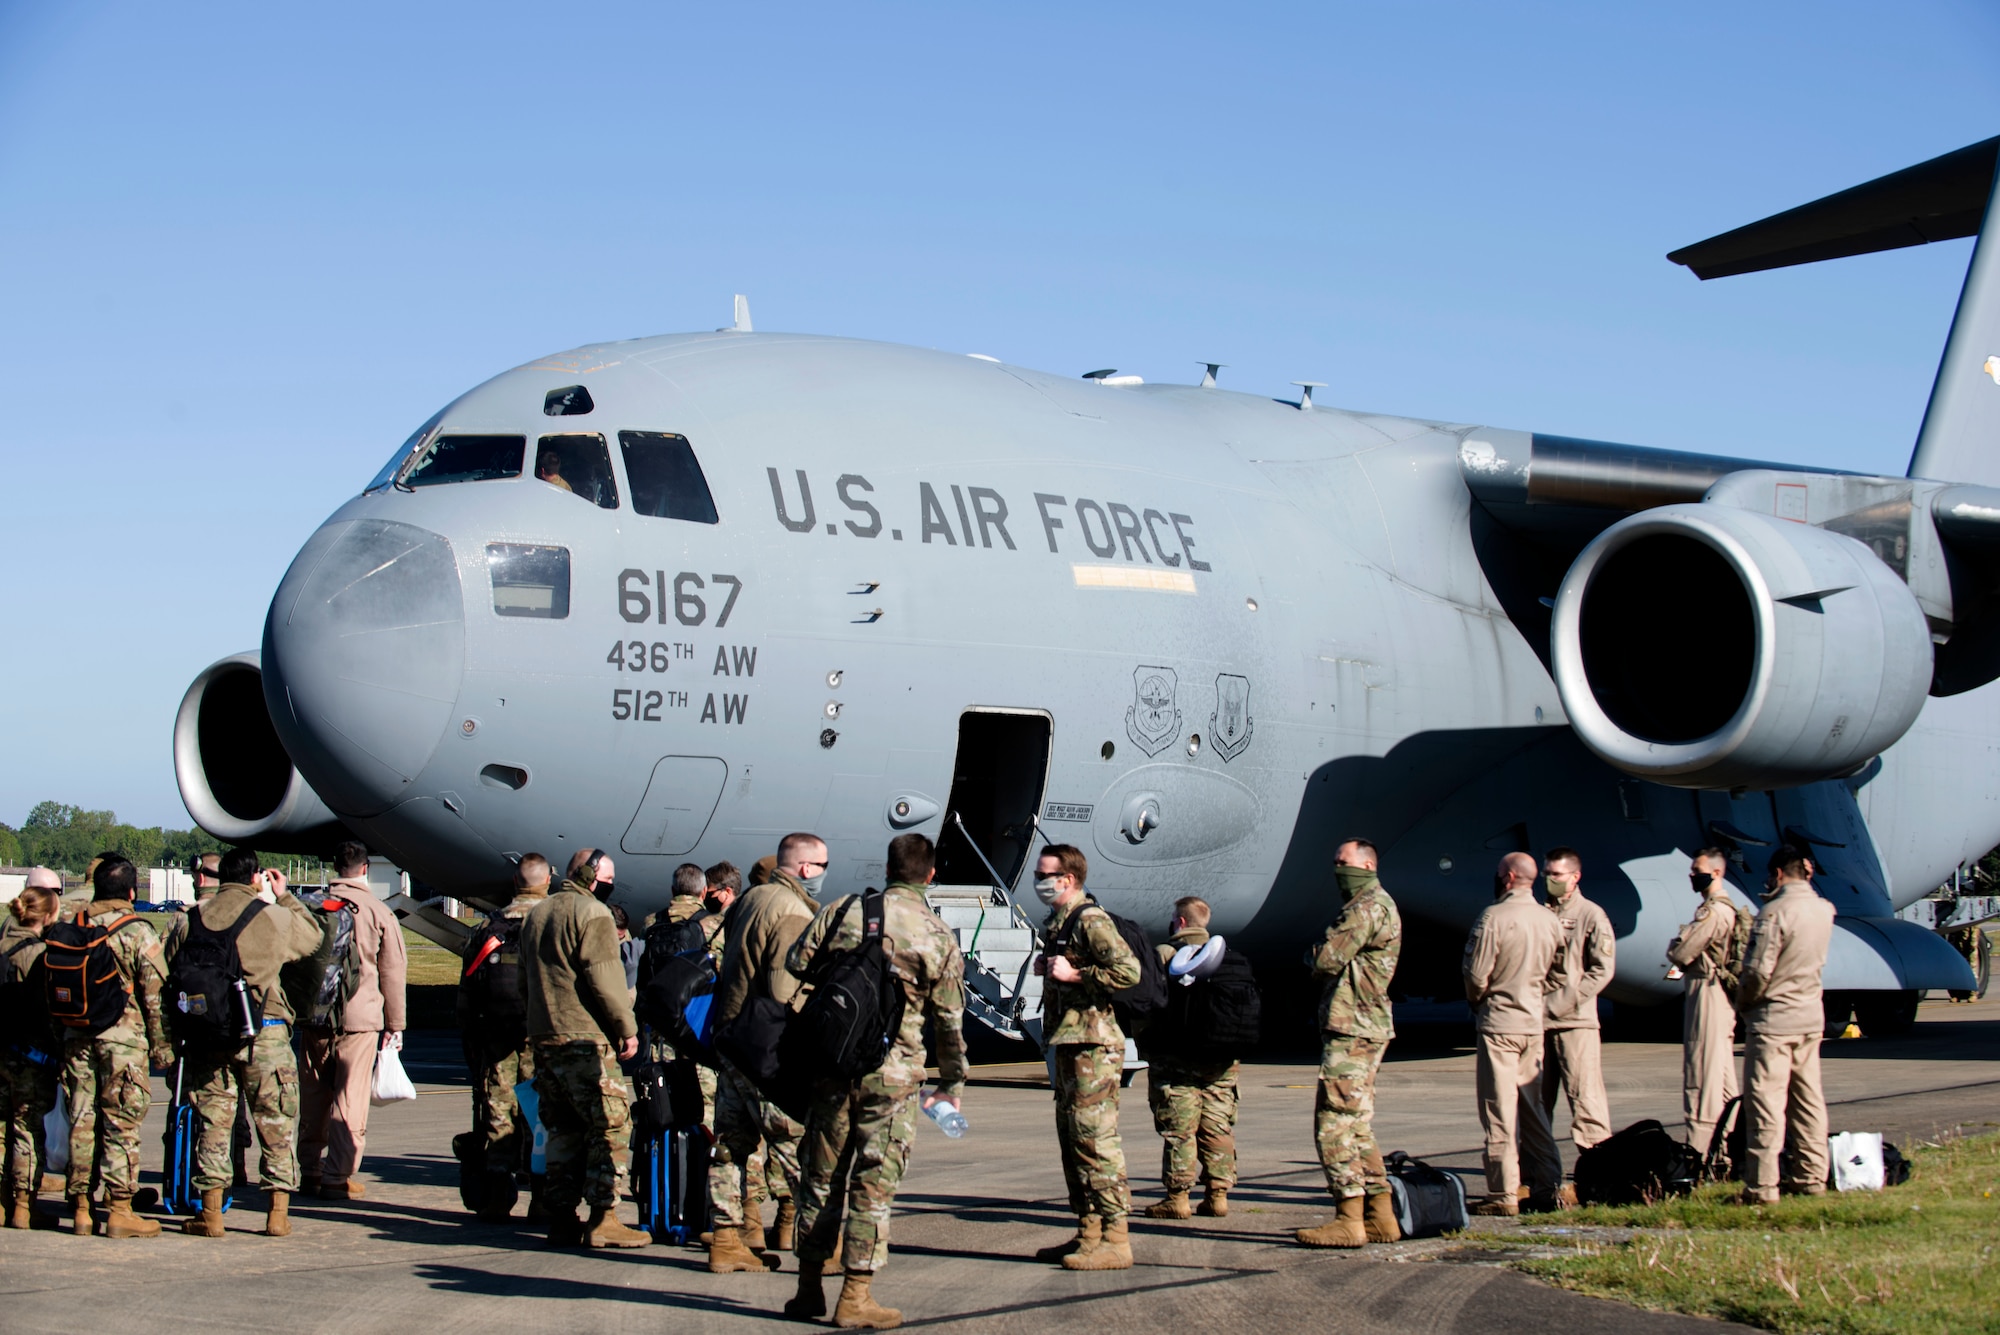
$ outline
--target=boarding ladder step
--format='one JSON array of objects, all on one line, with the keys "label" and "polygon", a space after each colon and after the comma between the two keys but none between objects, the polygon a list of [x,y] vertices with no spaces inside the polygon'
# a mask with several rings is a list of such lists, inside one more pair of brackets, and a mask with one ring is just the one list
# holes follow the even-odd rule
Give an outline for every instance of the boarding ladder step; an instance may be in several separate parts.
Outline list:
[{"label": "boarding ladder step", "polygon": [[1019,909],[986,885],[932,886],[927,893],[928,904],[953,933],[964,959],[968,1014],[994,1032],[1009,1039],[1040,1043],[1042,979],[1029,968],[1039,948],[1037,932]]}]

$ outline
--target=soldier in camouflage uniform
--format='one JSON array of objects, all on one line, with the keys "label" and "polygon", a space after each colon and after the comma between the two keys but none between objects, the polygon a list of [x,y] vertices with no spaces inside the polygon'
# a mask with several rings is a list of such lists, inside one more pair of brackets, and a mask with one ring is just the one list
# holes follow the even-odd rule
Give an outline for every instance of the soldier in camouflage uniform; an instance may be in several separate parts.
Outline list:
[{"label": "soldier in camouflage uniform", "polygon": [[[905,997],[901,1028],[881,1067],[849,1085],[822,1088],[809,1115],[800,1196],[799,1292],[783,1309],[794,1319],[817,1319],[827,1313],[820,1277],[838,1242],[846,1275],[834,1319],[842,1328],[887,1328],[900,1324],[901,1312],[876,1305],[870,1292],[873,1277],[887,1261],[890,1210],[910,1153],[919,1092],[926,1073],[924,1034],[927,1023],[934,1037],[940,1082],[930,1101],[959,1104],[965,1073],[963,961],[953,933],[928,908],[924,888],[933,879],[935,850],[929,838],[913,832],[896,837],[887,848],[882,941]],[[859,895],[822,909],[788,952],[786,966],[796,976],[806,978],[816,959],[857,948],[862,942],[863,916]],[[844,1177],[847,1189],[845,1229],[831,1193]]]},{"label": "soldier in camouflage uniform", "polygon": [[[614,1212],[624,1185],[618,1157],[629,1143],[630,1092],[617,1062],[637,1055],[638,1028],[629,997],[612,913],[595,895],[600,884],[613,880],[613,860],[594,850],[579,850],[571,861],[565,883],[527,914],[520,934],[529,1035],[534,1051],[535,1087],[546,1138],[544,1190],[550,1245],[631,1248],[650,1246],[650,1235],[623,1225]],[[589,1206],[588,1221],[577,1220],[578,1204]]]},{"label": "soldier in camouflage uniform", "polygon": [[[1236,1181],[1235,1127],[1239,1102],[1237,1060],[1204,1061],[1162,1051],[1147,1053],[1148,1100],[1156,1131],[1162,1138],[1162,1181],[1168,1197],[1146,1208],[1147,1217],[1189,1219],[1196,1212],[1187,1198],[1199,1179],[1206,1187],[1199,1213],[1210,1218],[1228,1216],[1227,1193]],[[1164,968],[1183,947],[1202,948],[1209,940],[1210,905],[1196,896],[1177,900],[1166,943],[1156,948]],[[1156,1020],[1149,1031],[1157,1035],[1161,1026]]]},{"label": "soldier in camouflage uniform", "polygon": [[1349,839],[1336,849],[1333,873],[1345,903],[1341,915],[1306,956],[1306,965],[1324,984],[1318,1011],[1323,1045],[1315,1108],[1315,1139],[1329,1190],[1338,1202],[1339,1218],[1322,1226],[1296,1231],[1299,1242],[1316,1247],[1358,1247],[1370,1242],[1393,1242],[1400,1238],[1383,1161],[1372,1131],[1374,1081],[1394,1029],[1388,989],[1400,955],[1401,931],[1398,909],[1379,883],[1376,846],[1364,839]]},{"label": "soldier in camouflage uniform", "polygon": [[[46,1030],[39,1034],[19,1034],[15,1043],[0,1049],[0,1114],[5,1121],[6,1197],[5,1226],[24,1230],[32,1225],[34,1204],[46,1158],[43,1121],[56,1104],[59,1046],[55,1034]],[[60,910],[61,877],[45,867],[29,871],[26,886],[9,905],[0,934],[0,982],[27,982],[43,950],[42,932]]]},{"label": "soldier in camouflage uniform", "polygon": [[[501,1034],[489,1032],[469,997],[469,974],[462,977],[456,1012],[472,1090],[472,1129],[463,1145],[455,1138],[454,1147],[462,1161],[485,1173],[499,1187],[482,1192],[481,1218],[497,1223],[510,1217],[515,1194],[512,1181],[525,1162],[530,1125],[514,1092],[519,1084],[535,1079],[534,1048],[523,1031]],[[500,912],[500,917],[519,922],[548,897],[551,869],[543,854],[527,853],[516,867],[516,894]],[[529,1219],[541,1218],[539,1197],[531,1201]]]},{"label": "soldier in camouflage uniform", "polygon": [[137,1216],[130,1205],[139,1183],[142,1124],[150,1106],[149,1067],[164,1068],[172,1059],[161,1010],[160,991],[164,978],[163,949],[159,935],[132,908],[138,875],[132,862],[114,855],[100,860],[93,875],[94,898],[77,918],[94,926],[112,929],[107,943],[118,961],[119,981],[126,991],[126,1003],[117,1022],[94,1036],[79,1031],[68,1033],[63,1044],[61,1085],[71,1125],[70,1156],[66,1187],[78,1236],[92,1230],[90,1197],[94,1170],[99,1175],[107,1198],[106,1237],[157,1237],[160,1224]]},{"label": "soldier in camouflage uniform", "polygon": [[221,855],[222,887],[194,912],[207,931],[228,932],[260,898],[265,904],[236,937],[236,949],[253,1008],[262,1021],[254,1039],[232,1054],[186,1054],[184,1077],[201,1122],[193,1184],[201,1194],[201,1213],[183,1226],[191,1236],[224,1237],[222,1195],[233,1179],[231,1139],[238,1097],[247,1097],[261,1150],[260,1179],[269,1199],[264,1234],[275,1237],[289,1236],[289,1200],[300,1184],[295,1139],[299,1105],[298,1075],[291,1039],[293,1012],[279,975],[284,964],[313,955],[322,943],[322,928],[311,910],[288,893],[283,875],[261,869],[254,851],[238,847]]},{"label": "soldier in camouflage uniform", "polygon": [[1113,1011],[1111,993],[1139,983],[1142,967],[1110,918],[1086,893],[1087,861],[1080,849],[1065,844],[1045,847],[1038,860],[1035,887],[1038,897],[1052,909],[1044,929],[1045,954],[1036,960],[1036,972],[1046,977],[1043,1005],[1046,1047],[1052,1055],[1059,1143],[1071,1207],[1080,1220],[1074,1238],[1038,1251],[1037,1260],[1054,1260],[1073,1270],[1124,1269],[1132,1264],[1127,1222],[1131,1199],[1117,1121],[1125,1038]]}]

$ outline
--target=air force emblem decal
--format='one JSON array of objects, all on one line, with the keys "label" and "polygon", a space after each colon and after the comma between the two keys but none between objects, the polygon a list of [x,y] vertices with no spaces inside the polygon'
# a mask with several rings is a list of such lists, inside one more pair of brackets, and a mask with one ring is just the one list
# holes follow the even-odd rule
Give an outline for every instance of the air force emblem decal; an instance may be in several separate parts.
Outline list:
[{"label": "air force emblem decal", "polygon": [[1210,719],[1210,744],[1225,762],[1232,761],[1248,747],[1253,733],[1253,721],[1249,712],[1250,684],[1246,676],[1231,674],[1219,674],[1216,681],[1216,709]]},{"label": "air force emblem decal", "polygon": [[1158,666],[1139,666],[1134,673],[1135,697],[1126,717],[1128,735],[1147,757],[1157,754],[1177,738],[1181,730],[1181,714],[1177,707],[1177,674],[1170,668]]}]

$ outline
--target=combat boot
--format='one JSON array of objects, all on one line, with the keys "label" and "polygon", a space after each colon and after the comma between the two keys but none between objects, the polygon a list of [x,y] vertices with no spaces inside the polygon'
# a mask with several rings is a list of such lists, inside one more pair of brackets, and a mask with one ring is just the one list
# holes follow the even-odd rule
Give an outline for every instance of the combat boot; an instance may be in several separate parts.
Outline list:
[{"label": "combat boot", "polygon": [[32,1193],[10,1193],[7,1202],[6,1228],[25,1229],[32,1228],[34,1197]]},{"label": "combat boot", "polygon": [[719,1224],[714,1230],[708,1253],[707,1267],[710,1273],[721,1274],[740,1272],[753,1272],[762,1273],[774,1268],[766,1262],[765,1258],[745,1245],[741,1229]]},{"label": "combat boot", "polygon": [[1486,1217],[1517,1217],[1520,1211],[1520,1200],[1514,1196],[1502,1194],[1490,1196],[1472,1209],[1471,1214]]},{"label": "combat boot", "polygon": [[560,1248],[573,1248],[583,1245],[583,1225],[576,1215],[574,1205],[565,1209],[557,1207],[549,1217],[547,1239],[549,1246]]},{"label": "combat boot", "polygon": [[1059,1263],[1067,1257],[1097,1246],[1101,1237],[1102,1219],[1095,1215],[1086,1215],[1079,1218],[1076,1233],[1064,1242],[1039,1249],[1035,1254],[1035,1259],[1040,1262]]},{"label": "combat boot", "polygon": [[265,1226],[262,1231],[265,1236],[279,1238],[290,1236],[292,1230],[288,1210],[290,1193],[272,1189],[268,1194],[269,1198]]},{"label": "combat boot", "polygon": [[1320,1227],[1296,1230],[1296,1240],[1308,1246],[1326,1248],[1360,1248],[1369,1241],[1364,1220],[1364,1196],[1356,1195],[1341,1198],[1338,1204],[1338,1215],[1336,1219]]},{"label": "combat boot", "polygon": [[1366,1196],[1365,1227],[1367,1241],[1371,1243],[1391,1243],[1399,1241],[1402,1236],[1390,1192],[1384,1191]]},{"label": "combat boot", "polygon": [[1062,1265],[1067,1270],[1118,1270],[1129,1269],[1133,1263],[1128,1234],[1127,1219],[1122,1216],[1103,1224],[1101,1238],[1096,1246],[1063,1258]]},{"label": "combat boot", "polygon": [[90,1199],[86,1196],[70,1197],[73,1217],[72,1231],[75,1236],[90,1236],[94,1231]]},{"label": "combat boot", "polygon": [[1193,1211],[1189,1201],[1189,1193],[1185,1190],[1174,1190],[1168,1192],[1165,1199],[1148,1206],[1144,1212],[1148,1218],[1185,1220],[1192,1217]]},{"label": "combat boot", "polygon": [[184,1221],[183,1232],[191,1236],[217,1238],[225,1237],[225,1232],[222,1203],[224,1194],[223,1189],[212,1189],[201,1192],[201,1206],[199,1214]]},{"label": "combat boot", "polygon": [[754,1199],[744,1199],[743,1204],[744,1222],[740,1231],[740,1242],[754,1252],[762,1253],[767,1249],[765,1229],[761,1214],[761,1201]]},{"label": "combat boot", "polygon": [[780,1202],[772,1230],[770,1240],[772,1249],[782,1252],[793,1250],[795,1245],[796,1207],[794,1201],[788,1198]]},{"label": "combat boot", "polygon": [[592,1207],[590,1216],[583,1228],[582,1242],[586,1248],[614,1248],[629,1249],[647,1247],[653,1242],[650,1234],[624,1226],[611,1207]]},{"label": "combat boot", "polygon": [[157,1220],[143,1217],[133,1212],[131,1197],[113,1197],[109,1198],[105,1234],[108,1238],[148,1238],[160,1236],[161,1226]]},{"label": "combat boot", "polygon": [[1226,1188],[1211,1185],[1207,1189],[1203,1201],[1197,1209],[1200,1214],[1206,1217],[1221,1218],[1227,1217],[1229,1211]]},{"label": "combat boot", "polygon": [[834,1316],[835,1326],[845,1329],[890,1329],[901,1325],[902,1314],[899,1310],[886,1308],[875,1303],[870,1294],[872,1272],[847,1272]]},{"label": "combat boot", "polygon": [[826,1263],[816,1258],[801,1258],[798,1286],[794,1297],[784,1304],[783,1314],[789,1318],[802,1321],[817,1321],[826,1315],[827,1309],[823,1286],[823,1275]]}]

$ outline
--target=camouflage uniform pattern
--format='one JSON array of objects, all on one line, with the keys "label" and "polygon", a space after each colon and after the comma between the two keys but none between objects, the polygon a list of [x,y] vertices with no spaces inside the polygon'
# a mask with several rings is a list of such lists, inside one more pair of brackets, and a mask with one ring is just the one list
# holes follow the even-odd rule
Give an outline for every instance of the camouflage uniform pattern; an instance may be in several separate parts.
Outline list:
[{"label": "camouflage uniform pattern", "polygon": [[1348,900],[1339,918],[1327,930],[1321,942],[1308,950],[1305,963],[1324,984],[1318,1010],[1323,1044],[1314,1115],[1315,1142],[1329,1191],[1337,1198],[1386,1192],[1389,1188],[1381,1154],[1372,1133],[1374,1080],[1395,1028],[1388,991],[1401,951],[1401,923],[1397,908],[1378,880],[1372,880]]},{"label": "camouflage uniform pattern", "polygon": [[[128,991],[127,1006],[117,1022],[97,1036],[68,1035],[62,1051],[62,1093],[71,1124],[70,1159],[65,1193],[73,1198],[91,1194],[94,1175],[111,1198],[131,1197],[139,1186],[141,1127],[151,1104],[149,1076],[150,1056],[169,1051],[159,997],[164,978],[163,946],[157,932],[142,919],[120,928],[108,939]],[[88,921],[105,927],[132,912],[129,901],[95,901],[89,906]]]},{"label": "camouflage uniform pattern", "polygon": [[1236,1152],[1234,1133],[1238,1107],[1238,1062],[1197,1064],[1170,1057],[1151,1057],[1148,1069],[1148,1101],[1156,1131],[1162,1138],[1162,1182],[1169,1192],[1186,1192],[1199,1182],[1214,1188],[1229,1189],[1236,1181]]},{"label": "camouflage uniform pattern", "polygon": [[[893,972],[904,989],[904,1012],[898,1036],[879,1069],[847,1086],[822,1089],[809,1116],[805,1147],[808,1160],[800,1182],[798,1226],[806,1241],[798,1248],[801,1258],[827,1260],[838,1235],[845,1270],[872,1273],[886,1265],[891,1207],[911,1154],[919,1092],[926,1075],[924,1034],[927,1024],[936,1041],[939,1098],[959,1102],[965,1077],[963,960],[953,934],[929,909],[921,887],[897,883],[885,891],[883,933]],[[858,947],[864,926],[859,902],[853,898],[824,907],[787,953],[786,969],[805,978],[819,954]],[[847,1195],[844,1231],[835,1193],[843,1184]]]},{"label": "camouflage uniform pattern", "polygon": [[533,1045],[534,1080],[541,1120],[546,1133],[544,1200],[553,1215],[573,1215],[579,1201],[594,1209],[614,1207],[625,1189],[623,1164],[629,1157],[631,1092],[618,1065],[613,1047],[605,1042],[542,1040]]},{"label": "camouflage uniform pattern", "polygon": [[470,1072],[472,1085],[474,1132],[484,1147],[484,1166],[488,1171],[512,1174],[525,1168],[530,1128],[514,1092],[517,1084],[534,1080],[536,1072],[533,1047],[526,1046],[494,1057],[483,1056]]},{"label": "camouflage uniform pattern", "polygon": [[196,1150],[195,1189],[202,1191],[229,1188],[233,1178],[231,1139],[239,1093],[247,1101],[261,1151],[259,1180],[264,1189],[296,1193],[300,1184],[295,1138],[299,1107],[298,1075],[289,1022],[266,1022],[251,1045],[226,1058],[188,1057],[185,1075],[191,1102],[202,1123]]},{"label": "camouflage uniform pattern", "polygon": [[[46,1034],[36,1047],[43,1060],[38,1063],[16,1048],[0,1048],[0,1115],[5,1121],[0,1153],[4,1153],[7,1192],[38,1192],[41,1169],[46,1160],[43,1120],[56,1103],[60,1047],[53,1034]],[[24,980],[43,950],[38,936],[8,915],[0,929],[0,965],[9,981]]]},{"label": "camouflage uniform pattern", "polygon": [[1142,976],[1140,964],[1107,913],[1086,897],[1067,907],[1053,910],[1043,929],[1043,942],[1054,944],[1072,915],[1080,915],[1063,954],[1083,975],[1077,982],[1064,984],[1047,977],[1044,987],[1045,1044],[1052,1047],[1067,1044],[1091,1044],[1123,1049],[1125,1036],[1117,1021],[1110,993],[1136,984]]},{"label": "camouflage uniform pattern", "polygon": [[[766,1199],[755,1194],[755,1183],[760,1176],[771,1200],[790,1200],[800,1173],[799,1150],[805,1127],[762,1098],[752,1083],[725,1063],[719,1072],[710,1178],[710,1196],[714,1227],[743,1227],[745,1199]],[[760,1175],[756,1166],[760,1148],[766,1163]],[[746,1177],[753,1186],[746,1192]]]},{"label": "camouflage uniform pattern", "polygon": [[1122,1049],[1087,1043],[1071,1043],[1052,1047],[1059,1146],[1070,1205],[1076,1216],[1096,1215],[1108,1225],[1124,1218],[1130,1211],[1130,1191],[1118,1123],[1118,1108],[1124,1055]]}]

